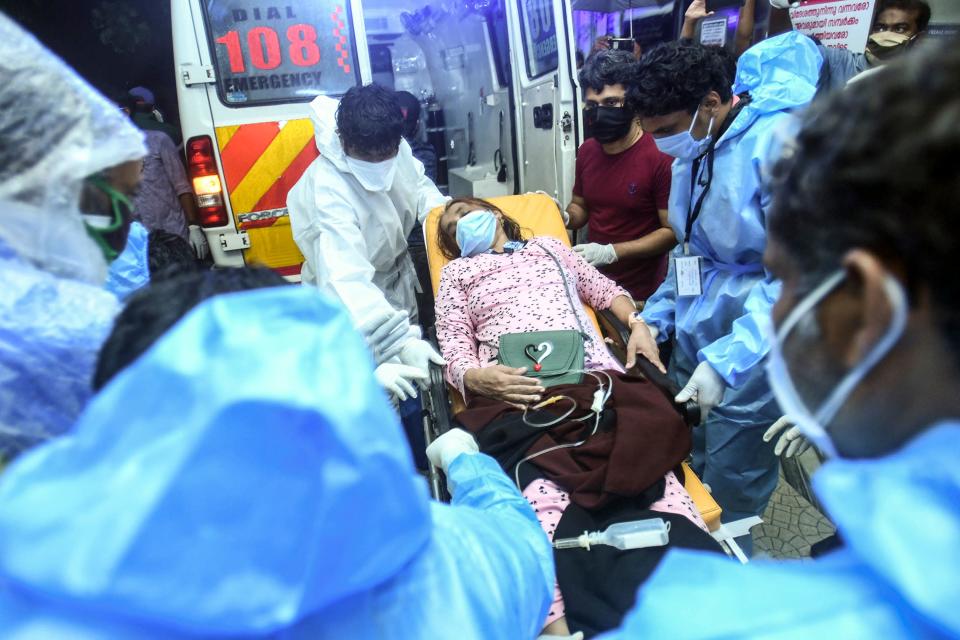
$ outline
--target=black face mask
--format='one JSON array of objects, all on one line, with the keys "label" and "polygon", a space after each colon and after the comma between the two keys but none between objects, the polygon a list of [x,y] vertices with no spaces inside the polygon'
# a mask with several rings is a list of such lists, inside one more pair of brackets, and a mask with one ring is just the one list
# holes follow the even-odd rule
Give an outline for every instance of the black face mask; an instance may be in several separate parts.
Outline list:
[{"label": "black face mask", "polygon": [[584,121],[587,137],[593,137],[602,144],[609,144],[625,137],[629,132],[635,116],[632,110],[626,107],[617,107],[600,106],[584,111]]}]

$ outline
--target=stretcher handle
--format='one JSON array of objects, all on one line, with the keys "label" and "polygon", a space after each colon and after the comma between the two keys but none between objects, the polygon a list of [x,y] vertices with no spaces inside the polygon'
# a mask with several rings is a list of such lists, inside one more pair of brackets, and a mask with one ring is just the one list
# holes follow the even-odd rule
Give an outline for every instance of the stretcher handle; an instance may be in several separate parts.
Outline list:
[{"label": "stretcher handle", "polygon": [[[701,420],[701,413],[698,403],[692,400],[682,404],[675,403],[674,399],[681,390],[680,386],[644,357],[639,356],[634,369],[641,374],[657,387],[669,400],[678,412],[686,424],[692,427],[700,425]],[[599,321],[606,337],[611,338],[620,354],[625,355],[627,345],[629,341],[630,334],[629,329],[608,309],[601,311],[598,315]]]}]

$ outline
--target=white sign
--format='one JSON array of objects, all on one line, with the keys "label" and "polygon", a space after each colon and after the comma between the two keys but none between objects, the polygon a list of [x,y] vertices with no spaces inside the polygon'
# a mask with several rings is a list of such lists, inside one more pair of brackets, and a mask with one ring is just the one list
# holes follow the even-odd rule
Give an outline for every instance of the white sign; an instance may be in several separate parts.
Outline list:
[{"label": "white sign", "polygon": [[724,16],[718,18],[704,19],[701,24],[700,41],[702,45],[709,46],[718,46],[722,47],[726,45],[727,25],[727,18]]},{"label": "white sign", "polygon": [[875,5],[875,0],[804,0],[800,6],[790,9],[791,20],[795,29],[819,40],[824,46],[849,49],[856,52],[864,52],[872,24]]}]

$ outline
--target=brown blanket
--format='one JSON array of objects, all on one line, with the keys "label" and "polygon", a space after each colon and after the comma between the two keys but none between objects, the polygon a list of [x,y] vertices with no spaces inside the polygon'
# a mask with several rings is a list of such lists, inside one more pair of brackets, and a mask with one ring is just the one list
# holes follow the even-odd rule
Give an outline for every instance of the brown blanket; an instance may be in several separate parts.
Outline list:
[{"label": "brown blanket", "polygon": [[[600,429],[581,446],[553,451],[530,461],[549,479],[571,494],[572,501],[587,509],[595,509],[618,497],[630,498],[640,496],[684,460],[691,449],[690,430],[660,390],[644,378],[608,371],[613,379],[613,393],[602,414]],[[522,412],[502,402],[476,397],[470,407],[456,416],[458,422],[477,437],[481,450],[496,458],[512,478],[517,463],[524,457],[560,444],[575,443],[587,436],[593,428],[594,421],[577,422],[572,419],[588,414],[598,384],[591,376],[585,376],[585,381],[577,385],[560,385],[547,390],[544,399],[560,395],[569,397],[577,401],[577,410],[564,422],[548,429],[529,426],[524,422]],[[570,402],[562,400],[540,410],[527,412],[527,422],[543,424],[563,415],[571,406]]]}]

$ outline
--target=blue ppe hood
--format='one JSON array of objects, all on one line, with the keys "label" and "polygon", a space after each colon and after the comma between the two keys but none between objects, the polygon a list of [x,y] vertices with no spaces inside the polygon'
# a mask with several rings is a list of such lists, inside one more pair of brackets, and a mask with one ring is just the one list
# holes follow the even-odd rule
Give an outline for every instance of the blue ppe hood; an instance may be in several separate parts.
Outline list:
[{"label": "blue ppe hood", "polygon": [[741,112],[720,140],[731,138],[743,132],[761,115],[806,107],[815,95],[823,59],[812,39],[798,32],[792,31],[763,41],[750,48],[739,57],[733,90],[736,95],[748,91],[752,100]]},{"label": "blue ppe hood", "polygon": [[310,288],[280,287],[218,297],[198,307],[93,399],[71,433],[23,455],[0,478],[0,583],[40,601],[61,602],[98,614],[132,621],[139,628],[159,627],[199,634],[255,634],[279,630],[336,601],[371,588],[394,576],[428,541],[431,524],[425,485],[417,476],[399,423],[375,379],[366,346],[341,307]]}]

